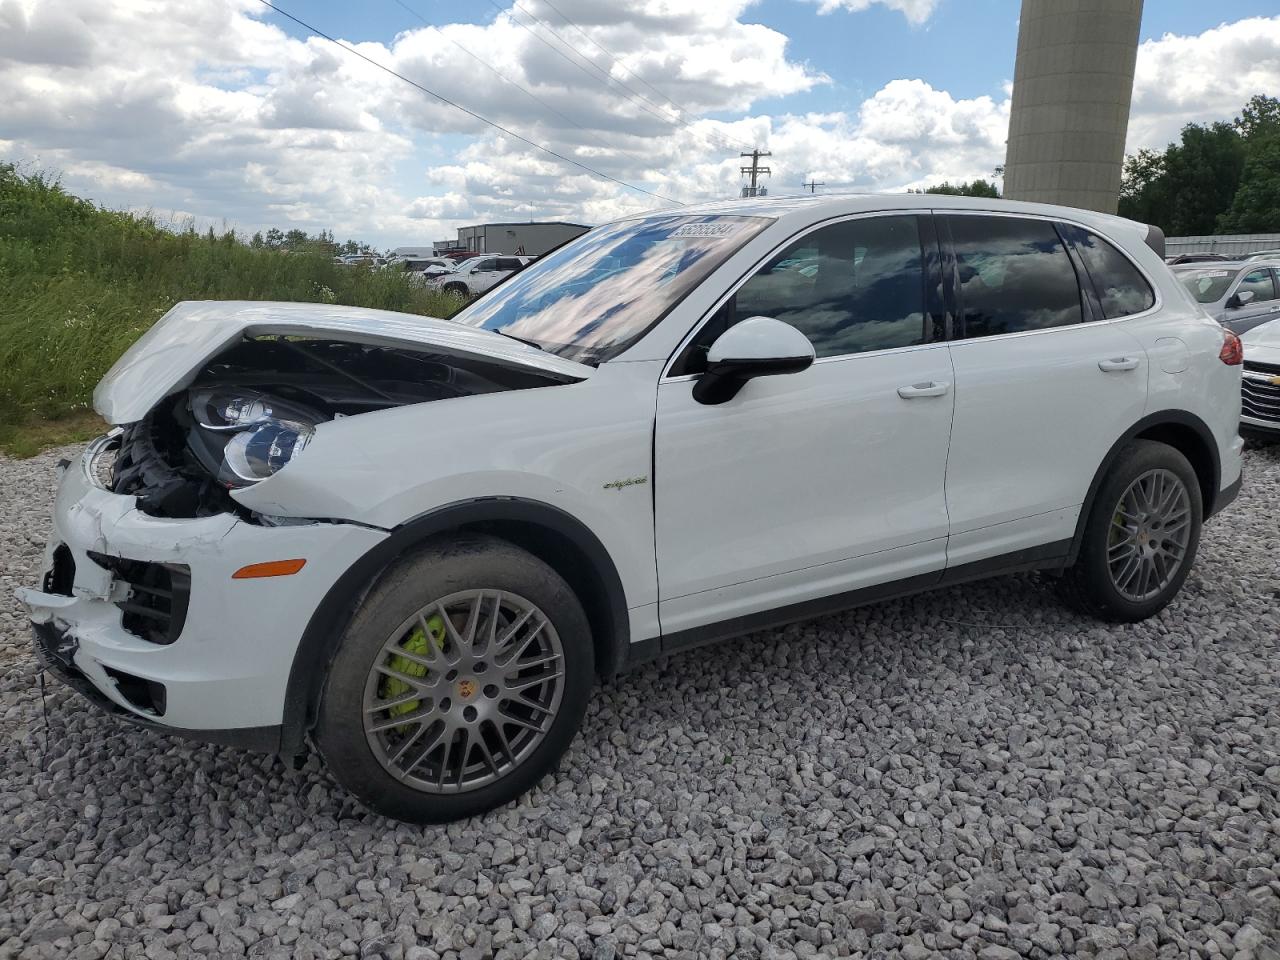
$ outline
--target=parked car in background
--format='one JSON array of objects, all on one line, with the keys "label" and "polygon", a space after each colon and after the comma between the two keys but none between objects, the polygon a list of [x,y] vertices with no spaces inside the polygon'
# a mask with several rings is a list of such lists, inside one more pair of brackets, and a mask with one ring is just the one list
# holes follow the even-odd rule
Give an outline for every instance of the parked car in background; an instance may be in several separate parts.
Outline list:
[{"label": "parked car in background", "polygon": [[61,470],[50,539],[37,584],[23,591],[43,664],[102,708],[155,729],[297,755],[312,741],[338,781],[376,810],[411,821],[441,821],[474,815],[514,799],[552,770],[579,728],[595,681],[650,658],[751,631],[768,644],[773,626],[862,603],[1014,571],[1047,570],[1072,605],[1108,622],[1153,617],[1176,596],[1194,563],[1202,522],[1232,501],[1241,485],[1240,340],[1189,301],[1162,262],[1147,226],[1078,209],[976,198],[905,194],[739,200],[619,219],[571,241],[445,320],[327,304],[180,302],[125,353],[94,391],[94,407],[115,428]]},{"label": "parked car in background", "polygon": [[1254,327],[1280,317],[1280,260],[1272,261],[1229,262],[1218,264],[1194,264],[1171,267],[1172,271],[1184,287],[1215,319],[1237,334],[1242,334]]},{"label": "parked car in background", "polygon": [[455,262],[447,258],[435,257],[431,258],[406,258],[400,261],[398,265],[414,279],[424,283],[428,278],[439,276],[453,272],[458,267]]},{"label": "parked car in background", "polygon": [[1280,261],[1280,249],[1271,249],[1269,250],[1257,251],[1243,258],[1245,262],[1260,260],[1275,260]]},{"label": "parked car in background", "polygon": [[1227,261],[1232,259],[1222,254],[1206,253],[1193,253],[1191,254],[1183,254],[1166,257],[1166,263],[1171,266],[1182,264],[1223,261]]},{"label": "parked car in background", "polygon": [[471,258],[459,263],[453,271],[427,278],[428,285],[464,298],[478,296],[525,267],[533,258],[513,255],[491,256],[485,255]]},{"label": "parked car in background", "polygon": [[349,254],[336,257],[334,261],[346,266],[356,266],[377,267],[384,266],[387,262],[387,258],[371,254]]},{"label": "parked car in background", "polygon": [[1241,434],[1250,438],[1269,441],[1280,441],[1280,318],[1254,327],[1241,336],[1244,353],[1242,379]]}]

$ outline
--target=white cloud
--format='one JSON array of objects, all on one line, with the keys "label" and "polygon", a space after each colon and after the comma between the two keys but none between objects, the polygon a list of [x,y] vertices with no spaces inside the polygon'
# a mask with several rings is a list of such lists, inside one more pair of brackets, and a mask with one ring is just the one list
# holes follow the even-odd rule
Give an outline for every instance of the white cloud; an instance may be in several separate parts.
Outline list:
[{"label": "white cloud", "polygon": [[1280,95],[1280,16],[1270,18],[1254,17],[1220,25],[1197,35],[1186,36],[1169,34],[1142,43],[1139,49],[1127,149],[1160,148],[1177,139],[1183,125],[1233,119],[1253,94]]},{"label": "white cloud", "polygon": [[816,0],[820,13],[829,13],[839,10],[854,12],[865,11],[874,4],[881,4],[889,9],[898,11],[904,14],[908,21],[915,25],[924,24],[931,16],[941,0]]},{"label": "white cloud", "polygon": [[[537,217],[598,222],[661,204],[512,140],[318,38],[299,41],[265,20],[254,0],[155,0],[135,2],[0,0],[0,97],[4,117],[0,156],[27,158],[64,172],[70,188],[114,206],[190,212],[202,221],[229,221],[244,230],[298,226],[392,245],[446,238],[462,223]],[[576,69],[516,21],[528,18],[515,6],[489,23],[412,28],[383,43],[360,43],[359,51],[563,155],[658,194],[690,201],[735,196],[741,183],[739,149],[753,144],[772,151],[770,189],[776,194],[797,192],[808,177],[844,188],[888,191],[988,176],[1004,158],[1010,92],[960,99],[920,78],[894,79],[848,110],[760,113],[757,103],[810,92],[828,81],[815,67],[790,59],[784,34],[749,20],[750,0],[640,0],[630,5],[587,0],[520,0],[520,7],[556,24],[586,60]],[[1166,36],[1143,44],[1139,56],[1129,147],[1164,144],[1188,120],[1230,119],[1254,92],[1280,93],[1280,19],[1254,18],[1189,37]],[[935,0],[885,0],[915,23],[930,16]],[[531,96],[479,65],[460,45],[494,66]],[[830,8],[863,9],[873,0],[828,0]],[[616,60],[557,18],[561,11]],[[623,84],[654,102],[639,101]]]}]

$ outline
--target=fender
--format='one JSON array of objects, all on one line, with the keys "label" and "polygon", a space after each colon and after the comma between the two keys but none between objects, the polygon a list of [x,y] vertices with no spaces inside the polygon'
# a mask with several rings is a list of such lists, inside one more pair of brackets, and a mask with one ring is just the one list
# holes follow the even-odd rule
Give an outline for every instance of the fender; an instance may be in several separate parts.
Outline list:
[{"label": "fender", "polygon": [[1112,446],[1100,464],[1090,484],[1079,515],[1069,555],[1065,565],[1069,566],[1076,561],[1081,546],[1086,524],[1099,488],[1124,446],[1143,433],[1165,425],[1174,425],[1190,428],[1207,450],[1210,463],[1205,465],[1193,463],[1203,488],[1208,488],[1204,498],[1204,515],[1205,520],[1214,513],[1220,499],[1221,464],[1217,443],[1212,431],[1202,419],[1185,410],[1169,409],[1146,415],[1130,427]]},{"label": "fender", "polygon": [[380,574],[403,553],[432,536],[463,527],[507,523],[545,531],[572,544],[590,569],[580,573],[591,578],[605,602],[593,604],[584,601],[596,635],[597,671],[609,677],[625,662],[630,639],[626,599],[620,576],[606,548],[589,528],[565,511],[539,501],[491,497],[455,503],[429,511],[394,528],[389,537],[370,549],[340,577],[311,615],[293,659],[286,691],[280,741],[280,755],[291,758],[303,754],[305,735],[314,724],[322,684],[347,624]]}]

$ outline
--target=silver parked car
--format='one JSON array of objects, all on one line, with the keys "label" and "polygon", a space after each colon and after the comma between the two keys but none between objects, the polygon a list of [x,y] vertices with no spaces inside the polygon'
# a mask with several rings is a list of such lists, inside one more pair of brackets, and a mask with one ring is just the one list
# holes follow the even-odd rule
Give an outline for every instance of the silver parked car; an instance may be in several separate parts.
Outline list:
[{"label": "silver parked car", "polygon": [[1267,261],[1202,263],[1171,266],[1173,273],[1197,301],[1218,321],[1238,335],[1280,316],[1280,259]]}]

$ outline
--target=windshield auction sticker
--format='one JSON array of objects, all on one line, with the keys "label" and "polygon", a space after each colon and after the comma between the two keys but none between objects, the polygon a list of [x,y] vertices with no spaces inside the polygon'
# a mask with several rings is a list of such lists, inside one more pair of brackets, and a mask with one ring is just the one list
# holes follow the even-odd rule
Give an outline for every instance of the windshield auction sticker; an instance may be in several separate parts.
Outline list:
[{"label": "windshield auction sticker", "polygon": [[706,238],[719,239],[729,236],[738,230],[738,225],[730,223],[694,223],[680,226],[670,234],[670,239],[693,238]]}]

